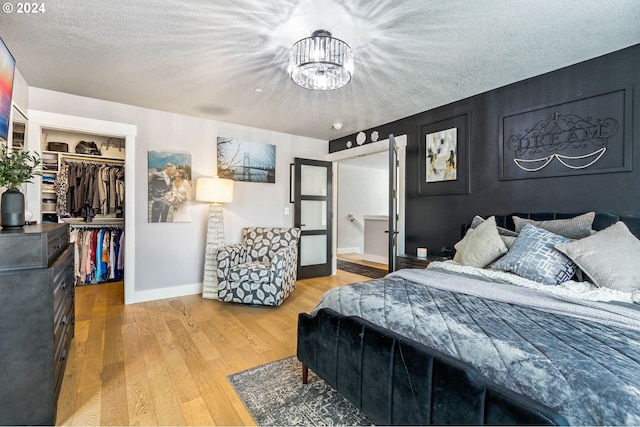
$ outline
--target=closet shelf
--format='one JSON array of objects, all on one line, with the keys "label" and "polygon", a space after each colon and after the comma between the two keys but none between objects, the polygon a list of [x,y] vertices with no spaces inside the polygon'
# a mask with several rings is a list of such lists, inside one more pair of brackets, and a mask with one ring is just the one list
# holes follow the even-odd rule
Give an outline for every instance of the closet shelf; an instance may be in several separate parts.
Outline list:
[{"label": "closet shelf", "polygon": [[59,152],[60,157],[63,158],[83,160],[92,161],[102,161],[112,163],[120,163],[124,164],[125,160],[121,158],[102,156],[87,155],[65,152]]}]

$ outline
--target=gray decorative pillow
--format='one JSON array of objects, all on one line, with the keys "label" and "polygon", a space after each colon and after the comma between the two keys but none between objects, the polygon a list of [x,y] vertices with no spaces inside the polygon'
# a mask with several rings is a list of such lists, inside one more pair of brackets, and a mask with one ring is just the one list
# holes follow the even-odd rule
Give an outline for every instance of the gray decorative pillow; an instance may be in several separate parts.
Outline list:
[{"label": "gray decorative pillow", "polygon": [[500,235],[501,238],[505,244],[508,250],[509,249],[513,246],[517,237],[516,236],[512,236]]},{"label": "gray decorative pillow", "polygon": [[514,222],[516,232],[520,232],[524,225],[530,224],[559,235],[572,239],[580,239],[592,235],[592,224],[595,217],[595,212],[590,212],[568,219],[537,221],[529,219],[525,219],[514,215],[512,218]]},{"label": "gray decorative pillow", "polygon": [[[497,226],[498,231],[501,236],[510,236],[515,237],[519,234],[514,231],[501,227]],[[477,214],[473,219],[470,225],[470,228],[474,229],[486,220]],[[495,221],[495,216],[494,219]]]},{"label": "gray decorative pillow", "polygon": [[462,265],[484,268],[491,263],[507,252],[507,248],[498,232],[495,220],[493,216],[483,222],[474,229],[469,229],[462,240],[454,245],[456,251],[453,260]]},{"label": "gray decorative pillow", "polygon": [[569,243],[557,244],[555,248],[564,253],[578,265],[591,279],[598,286],[628,292],[640,289],[640,241],[631,233],[623,222],[619,222],[589,237]]},{"label": "gray decorative pillow", "polygon": [[566,238],[529,224],[525,224],[515,242],[506,255],[490,267],[492,268],[512,272],[528,279],[548,285],[556,285],[572,278],[575,273],[576,265],[562,253],[555,249],[554,245],[561,243],[571,242],[571,239]]}]

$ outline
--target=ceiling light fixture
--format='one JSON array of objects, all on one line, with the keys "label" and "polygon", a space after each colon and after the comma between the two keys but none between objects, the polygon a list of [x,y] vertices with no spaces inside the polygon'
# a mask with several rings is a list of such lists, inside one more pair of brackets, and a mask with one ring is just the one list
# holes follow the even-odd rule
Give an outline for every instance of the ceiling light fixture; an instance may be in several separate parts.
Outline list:
[{"label": "ceiling light fixture", "polygon": [[292,46],[290,55],[289,72],[292,80],[298,85],[304,88],[314,90],[331,90],[338,89],[346,85],[351,79],[353,72],[353,58],[351,48],[346,43],[339,39],[333,38],[330,32],[325,30],[318,30],[313,32],[311,36],[300,40]]}]

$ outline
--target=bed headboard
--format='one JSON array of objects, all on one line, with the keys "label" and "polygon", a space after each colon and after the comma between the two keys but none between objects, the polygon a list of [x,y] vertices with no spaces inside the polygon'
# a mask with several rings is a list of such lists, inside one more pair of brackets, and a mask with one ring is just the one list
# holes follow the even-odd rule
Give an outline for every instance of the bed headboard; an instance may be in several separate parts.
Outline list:
[{"label": "bed headboard", "polygon": [[[564,213],[542,212],[529,213],[519,212],[515,212],[508,215],[493,215],[496,219],[496,225],[511,230],[515,230],[515,225],[512,218],[514,215],[523,218],[531,219],[535,221],[547,221],[555,219],[565,219],[572,218],[585,213]],[[640,239],[640,216],[630,215],[618,215],[607,213],[596,213],[593,223],[593,229],[597,231],[603,230],[619,221],[624,222],[634,236]],[[452,248],[442,248],[442,253],[451,258],[455,252]],[[464,237],[471,224],[462,224],[460,238]],[[485,218],[492,216],[488,215]]]},{"label": "bed headboard", "polygon": [[[560,219],[566,219],[576,217],[585,213],[525,213],[517,212],[507,215],[494,215],[498,226],[512,230],[514,231],[515,227],[512,216],[530,219],[537,221]],[[597,231],[602,230],[620,221],[624,222],[629,229],[631,233],[640,239],[640,216],[621,216],[609,213],[596,213],[592,228]],[[463,237],[469,226],[469,225],[464,225],[462,232]]]}]

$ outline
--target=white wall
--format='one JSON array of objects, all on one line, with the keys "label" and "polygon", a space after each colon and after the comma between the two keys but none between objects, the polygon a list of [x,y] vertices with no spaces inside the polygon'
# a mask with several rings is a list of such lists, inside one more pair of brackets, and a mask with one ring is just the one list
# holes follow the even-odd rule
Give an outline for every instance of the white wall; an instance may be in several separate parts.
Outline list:
[{"label": "white wall", "polygon": [[327,141],[318,140],[187,116],[34,88],[29,88],[29,109],[136,125],[135,154],[136,164],[135,171],[127,170],[127,179],[135,179],[135,302],[146,300],[200,292],[203,278],[204,251],[208,205],[197,202],[192,206],[191,223],[147,223],[147,151],[189,151],[192,155],[192,177],[194,182],[200,176],[210,176],[216,174],[216,137],[223,136],[276,145],[276,184],[235,182],[234,201],[224,206],[225,236],[228,243],[240,242],[241,227],[256,225],[279,226],[293,226],[293,215],[284,216],[284,207],[292,207],[289,202],[289,165],[295,157],[326,160],[328,148]]},{"label": "white wall", "polygon": [[16,69],[14,77],[13,94],[12,98],[12,102],[20,108],[25,113],[29,107],[28,102],[28,90],[29,90],[27,82],[21,74],[18,69]]},{"label": "white wall", "polygon": [[[338,201],[337,214],[338,240],[337,249],[339,253],[354,248],[359,248],[359,253],[363,253],[364,243],[364,215],[386,215],[388,211],[388,170],[363,167],[339,163],[338,168]],[[356,217],[362,226],[353,223],[347,218],[350,213]]]}]

